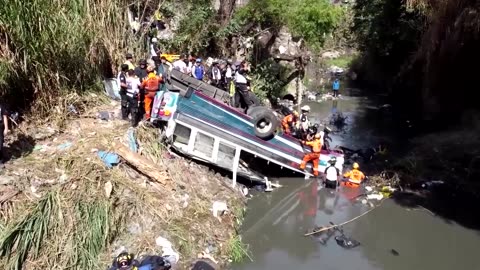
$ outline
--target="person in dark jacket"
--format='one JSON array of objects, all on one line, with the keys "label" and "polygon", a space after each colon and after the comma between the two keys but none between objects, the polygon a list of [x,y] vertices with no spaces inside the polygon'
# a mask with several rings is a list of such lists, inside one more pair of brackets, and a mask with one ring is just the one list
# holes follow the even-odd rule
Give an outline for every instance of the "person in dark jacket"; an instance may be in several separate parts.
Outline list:
[{"label": "person in dark jacket", "polygon": [[141,82],[146,78],[148,74],[146,70],[147,65],[147,61],[145,59],[141,59],[139,62],[139,66],[135,68],[135,75],[139,78]]},{"label": "person in dark jacket", "polygon": [[247,112],[248,108],[252,106],[259,105],[259,102],[257,98],[254,93],[250,91],[248,76],[247,75],[250,70],[247,62],[243,61],[240,65],[238,69],[236,69],[235,78],[235,91],[234,102],[235,107],[240,107],[244,108],[245,113]]}]

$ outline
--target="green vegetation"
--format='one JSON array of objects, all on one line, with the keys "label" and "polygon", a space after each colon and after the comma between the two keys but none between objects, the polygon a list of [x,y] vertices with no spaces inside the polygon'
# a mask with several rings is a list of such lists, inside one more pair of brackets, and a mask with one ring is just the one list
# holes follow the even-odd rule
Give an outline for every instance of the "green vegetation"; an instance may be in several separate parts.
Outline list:
[{"label": "green vegetation", "polygon": [[253,261],[248,251],[248,247],[243,243],[241,237],[238,235],[230,239],[228,243],[228,248],[227,248],[230,259],[232,262],[237,263],[241,262],[248,258],[252,261]]},{"label": "green vegetation", "polygon": [[[443,126],[447,119],[458,120],[462,113],[474,108],[478,108],[473,89],[477,87],[476,75],[473,69],[467,67],[476,65],[478,61],[472,55],[477,55],[477,49],[480,45],[478,37],[480,33],[480,14],[476,1],[460,0],[437,1],[423,0],[397,1],[393,0],[357,0],[354,6],[354,23],[352,30],[356,37],[361,56],[354,64],[359,80],[371,88],[380,90],[389,89],[393,96],[395,108],[400,109],[402,114],[411,119],[428,120],[438,126]],[[452,88],[461,92],[452,93]]]},{"label": "green vegetation", "polygon": [[0,38],[1,42],[0,49],[0,95],[5,95],[15,104],[26,106],[33,102],[36,106],[36,113],[48,113],[55,104],[55,101],[63,91],[74,91],[81,92],[97,86],[99,74],[111,73],[112,58],[121,46],[124,39],[125,26],[123,2],[118,0],[87,1],[81,0],[65,0],[53,1],[37,0],[27,1],[13,0],[4,2],[0,7]]},{"label": "green vegetation", "polygon": [[256,66],[253,72],[252,80],[253,90],[256,95],[262,100],[266,98],[270,99],[272,98],[281,96],[284,92],[285,88],[285,81],[287,77],[291,71],[291,68],[286,67],[272,60],[265,60]]},{"label": "green vegetation", "polygon": [[343,68],[348,68],[354,60],[355,56],[351,55],[343,55],[338,58],[334,59],[329,59],[325,61],[327,66],[331,66],[334,65]]},{"label": "green vegetation", "polygon": [[[9,223],[0,235],[0,257],[10,257],[5,269],[19,270],[24,269],[27,259],[35,261],[41,259],[39,263],[49,269],[61,266],[65,267],[69,265],[75,269],[89,269],[100,268],[98,257],[116,232],[112,227],[114,217],[110,211],[109,203],[103,200],[89,202],[78,199],[74,208],[65,207],[65,203],[70,203],[57,191],[51,191],[40,200],[32,205],[31,209],[19,221]],[[45,254],[57,253],[58,257],[52,258]]]},{"label": "green vegetation", "polygon": [[332,32],[335,27],[343,16],[343,9],[330,4],[330,2],[325,0],[296,0],[292,1],[268,0],[252,0],[244,7],[238,10],[233,19],[232,23],[241,25],[252,24],[261,26],[263,28],[268,28],[273,27],[278,29],[282,26],[286,26],[297,36],[304,39],[311,47],[319,47],[323,45],[326,35]]}]

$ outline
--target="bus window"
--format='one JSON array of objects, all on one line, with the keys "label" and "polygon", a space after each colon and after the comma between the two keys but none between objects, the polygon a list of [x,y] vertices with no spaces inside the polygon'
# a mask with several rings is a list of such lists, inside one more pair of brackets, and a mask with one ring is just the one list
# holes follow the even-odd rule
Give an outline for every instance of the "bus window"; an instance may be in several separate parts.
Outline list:
[{"label": "bus window", "polygon": [[182,125],[177,123],[175,127],[174,136],[173,141],[177,144],[188,145],[191,133],[191,129]]},{"label": "bus window", "polygon": [[233,165],[233,161],[235,154],[235,148],[220,142],[219,145],[218,153],[217,158],[217,164],[222,167],[226,168],[231,169]]},{"label": "bus window", "polygon": [[206,135],[200,132],[198,132],[196,138],[195,137],[194,149],[193,149],[197,154],[201,154],[205,156],[210,158],[212,157],[214,142],[214,138]]}]

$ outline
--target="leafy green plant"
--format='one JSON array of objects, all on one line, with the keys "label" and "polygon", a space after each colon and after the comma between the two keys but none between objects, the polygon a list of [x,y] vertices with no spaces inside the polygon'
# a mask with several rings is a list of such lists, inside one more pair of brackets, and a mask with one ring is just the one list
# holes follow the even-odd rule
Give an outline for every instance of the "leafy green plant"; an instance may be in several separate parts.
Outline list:
[{"label": "leafy green plant", "polygon": [[262,101],[266,98],[272,98],[281,96],[284,93],[286,84],[284,80],[285,80],[291,70],[290,68],[283,66],[276,62],[272,60],[266,60],[256,66],[253,72],[252,79],[253,91]]}]

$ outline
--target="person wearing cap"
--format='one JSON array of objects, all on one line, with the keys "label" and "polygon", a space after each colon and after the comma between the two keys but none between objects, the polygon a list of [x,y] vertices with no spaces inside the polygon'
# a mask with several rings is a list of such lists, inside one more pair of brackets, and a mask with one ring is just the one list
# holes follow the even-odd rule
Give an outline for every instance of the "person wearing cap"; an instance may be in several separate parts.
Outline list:
[{"label": "person wearing cap", "polygon": [[122,119],[127,121],[128,117],[128,110],[127,89],[128,88],[127,81],[127,72],[129,71],[129,67],[126,63],[121,65],[121,70],[118,76],[118,82],[120,86],[120,90],[119,92],[121,99],[121,107]]},{"label": "person wearing cap", "polygon": [[[139,108],[138,103],[139,103],[140,91],[141,83],[137,76],[136,77],[133,70],[128,70],[126,82],[127,82],[126,98],[127,104],[126,113],[124,119],[128,118],[128,114],[131,118],[131,124],[134,128],[138,123]],[[122,111],[122,118],[123,116],[123,109]]]},{"label": "person wearing cap", "polygon": [[159,90],[160,84],[162,81],[162,75],[156,76],[154,67],[150,66],[148,66],[146,70],[148,74],[147,78],[143,81],[141,86],[145,91],[144,103],[145,115],[145,120],[149,120],[151,115],[152,103],[154,99],[156,94]]},{"label": "person wearing cap", "polygon": [[208,73],[208,75],[210,82],[211,85],[218,87],[222,78],[220,69],[218,65],[218,61],[213,61],[212,66]]},{"label": "person wearing cap", "polygon": [[310,123],[308,119],[308,115],[310,111],[310,106],[306,105],[305,105],[301,107],[301,113],[299,117],[299,121],[297,123],[297,129],[299,132],[300,133],[300,137],[305,138],[308,134],[308,132],[307,132],[310,125]]},{"label": "person wearing cap", "polygon": [[198,80],[202,81],[205,73],[204,67],[202,63],[202,59],[201,58],[197,58],[195,61],[195,65],[192,68],[192,76]]},{"label": "person wearing cap", "polygon": [[338,185],[340,179],[341,173],[340,175],[340,170],[335,166],[337,161],[335,157],[331,157],[329,161],[328,162],[329,166],[325,169],[324,173],[325,177],[325,187],[328,188],[336,188]]},{"label": "person wearing cap", "polygon": [[113,261],[111,267],[107,268],[110,270],[137,270],[138,268],[139,263],[138,261],[134,259],[134,255],[127,252],[121,252]]},{"label": "person wearing cap", "polygon": [[147,61],[145,59],[141,59],[139,62],[139,66],[135,68],[135,75],[142,81],[146,78],[148,74],[146,70],[147,66]]},{"label": "person wearing cap", "polygon": [[134,59],[133,61],[133,55],[131,53],[127,53],[126,56],[126,61],[123,63],[126,64],[128,67],[128,69],[132,69],[133,71],[135,69],[135,65],[133,63]]},{"label": "person wearing cap", "polygon": [[354,164],[353,162],[353,168],[352,170],[347,172],[343,175],[346,179],[342,184],[348,187],[354,188],[358,188],[366,177],[362,171],[360,171],[359,165],[356,161]]},{"label": "person wearing cap", "polygon": [[316,134],[313,140],[309,141],[301,141],[302,144],[306,145],[311,147],[312,151],[313,152],[307,153],[305,154],[301,163],[300,168],[300,169],[305,170],[306,168],[306,164],[311,161],[313,164],[313,174],[316,178],[319,175],[318,170],[318,165],[320,157],[320,153],[322,148],[321,136],[320,134]]}]

